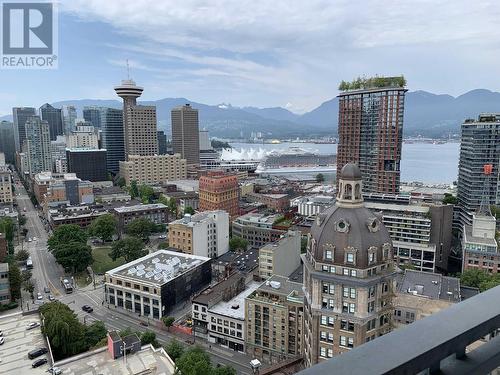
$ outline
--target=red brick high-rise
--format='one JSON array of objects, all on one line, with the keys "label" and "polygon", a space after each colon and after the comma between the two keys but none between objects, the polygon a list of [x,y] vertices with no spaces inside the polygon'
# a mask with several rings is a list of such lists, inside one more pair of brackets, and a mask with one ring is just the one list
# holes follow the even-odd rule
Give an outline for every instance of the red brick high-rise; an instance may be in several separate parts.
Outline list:
[{"label": "red brick high-rise", "polygon": [[237,176],[233,174],[228,174],[221,171],[210,171],[207,175],[200,177],[199,184],[199,211],[224,210],[229,213],[231,220],[239,216],[239,188]]},{"label": "red brick high-rise", "polygon": [[344,165],[350,162],[356,163],[361,171],[363,182],[363,191],[367,192],[388,193],[398,193],[400,185],[400,167],[402,140],[405,89],[404,87],[406,83],[403,77],[377,77],[369,79],[358,80],[351,83],[342,83],[340,87],[338,133],[339,140],[337,154],[337,172],[341,171]]}]

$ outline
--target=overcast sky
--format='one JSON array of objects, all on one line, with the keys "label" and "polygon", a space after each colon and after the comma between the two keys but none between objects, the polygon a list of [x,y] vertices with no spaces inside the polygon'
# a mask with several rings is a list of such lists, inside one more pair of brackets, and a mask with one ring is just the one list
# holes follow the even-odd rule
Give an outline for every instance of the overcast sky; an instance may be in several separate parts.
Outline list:
[{"label": "overcast sky", "polygon": [[406,75],[410,91],[423,90],[457,96],[471,89],[482,88],[500,91],[500,3],[496,1],[447,0],[415,1],[387,0],[382,1],[260,0],[165,1],[161,0],[63,0],[59,10],[59,68],[55,70],[0,70],[0,115],[10,114],[13,106],[39,106],[45,102],[70,99],[94,98],[105,99],[116,98],[112,87],[126,76],[125,60],[129,58],[132,78],[145,88],[142,98],[148,100],[170,97],[182,97],[209,104],[230,103],[237,106],[282,106],[299,113],[310,110],[336,95],[339,81],[352,79],[360,75]]}]

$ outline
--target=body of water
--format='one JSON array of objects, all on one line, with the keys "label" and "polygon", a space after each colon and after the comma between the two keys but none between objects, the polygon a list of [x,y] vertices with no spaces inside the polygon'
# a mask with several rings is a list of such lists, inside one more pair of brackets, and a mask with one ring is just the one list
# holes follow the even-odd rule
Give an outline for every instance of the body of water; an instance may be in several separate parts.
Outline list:
[{"label": "body of water", "polygon": [[[425,143],[415,143],[409,144],[403,143],[402,148],[401,173],[401,181],[408,182],[416,181],[435,184],[440,183],[451,183],[457,180],[458,176],[459,149],[460,143],[431,144]],[[337,153],[337,144],[293,143],[265,144],[231,143],[232,147],[239,151],[250,148],[257,149],[261,148],[267,151],[278,150],[285,150],[291,147],[299,147],[307,151],[323,154]]]}]

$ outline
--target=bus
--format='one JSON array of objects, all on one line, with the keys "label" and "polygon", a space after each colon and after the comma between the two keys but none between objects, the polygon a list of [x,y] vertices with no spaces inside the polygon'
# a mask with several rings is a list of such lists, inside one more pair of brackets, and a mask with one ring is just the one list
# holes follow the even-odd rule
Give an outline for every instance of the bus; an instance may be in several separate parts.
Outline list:
[{"label": "bus", "polygon": [[64,279],[60,281],[64,289],[66,294],[69,294],[73,292],[73,288],[71,283],[70,283],[68,279]]},{"label": "bus", "polygon": [[26,262],[26,268],[29,269],[33,269],[33,262],[31,258],[32,257],[29,257]]}]

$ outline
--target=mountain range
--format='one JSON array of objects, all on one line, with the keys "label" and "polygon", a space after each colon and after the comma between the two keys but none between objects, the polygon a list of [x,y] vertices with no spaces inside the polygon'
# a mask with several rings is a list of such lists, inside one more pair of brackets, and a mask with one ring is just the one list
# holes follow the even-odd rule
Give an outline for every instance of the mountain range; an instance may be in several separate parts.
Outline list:
[{"label": "mountain range", "polygon": [[[249,137],[251,132],[261,132],[265,138],[295,137],[337,135],[338,113],[338,98],[335,97],[309,112],[300,115],[280,107],[265,108],[247,107],[235,107],[229,104],[208,105],[191,101],[185,98],[167,98],[154,101],[143,101],[139,104],[156,105],[159,128],[170,134],[170,110],[174,107],[189,103],[199,110],[200,128],[207,128],[212,136],[227,138]],[[439,95],[424,91],[407,92],[405,101],[404,136],[447,137],[451,134],[460,134],[460,124],[467,118],[475,118],[480,112],[500,112],[500,93],[484,89],[475,89],[457,97],[444,94]],[[82,99],[80,100],[68,100],[52,103],[52,106],[75,105],[81,118],[83,106],[95,105],[122,108],[121,100],[104,100]],[[10,120],[12,116],[5,116],[0,118]]]}]

